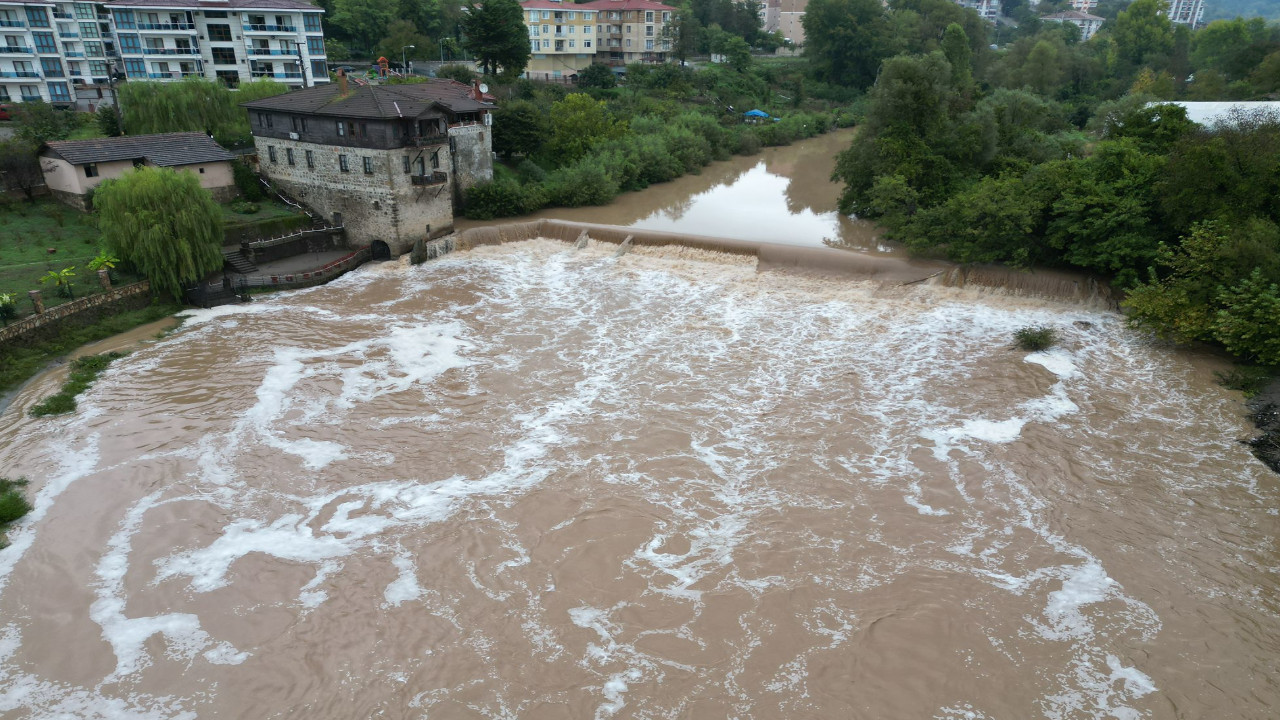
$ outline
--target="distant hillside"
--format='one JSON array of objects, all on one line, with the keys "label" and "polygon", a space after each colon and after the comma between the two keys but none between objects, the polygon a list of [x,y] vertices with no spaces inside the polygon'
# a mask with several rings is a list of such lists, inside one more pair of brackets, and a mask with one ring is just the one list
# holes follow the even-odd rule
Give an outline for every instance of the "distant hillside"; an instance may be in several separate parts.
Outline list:
[{"label": "distant hillside", "polygon": [[1206,0],[1204,17],[1206,22],[1216,19],[1221,19],[1263,17],[1271,21],[1280,21],[1280,3],[1275,0]]}]

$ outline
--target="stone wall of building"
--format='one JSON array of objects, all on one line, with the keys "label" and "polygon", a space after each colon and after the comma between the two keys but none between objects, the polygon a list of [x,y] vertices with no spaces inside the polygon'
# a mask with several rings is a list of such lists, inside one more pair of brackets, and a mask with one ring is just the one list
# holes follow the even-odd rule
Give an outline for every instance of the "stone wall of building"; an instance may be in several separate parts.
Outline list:
[{"label": "stone wall of building", "polygon": [[[405,157],[412,162],[418,155],[418,148],[383,150],[343,147],[268,138],[255,138],[261,172],[284,191],[323,215],[327,221],[346,226],[348,245],[359,248],[378,240],[387,243],[393,255],[409,252],[416,240],[452,227],[451,156],[447,145],[432,146],[423,152],[428,176],[432,171],[430,159],[433,152],[439,151],[440,170],[449,176],[445,182],[431,185],[414,185],[411,174],[404,172]],[[347,156],[348,170],[342,172],[340,158]],[[275,162],[269,159],[268,145],[275,147]],[[370,159],[371,173],[365,173],[365,158]],[[312,153],[310,167],[307,160],[307,150]],[[289,164],[289,149],[293,154],[293,165]]]},{"label": "stone wall of building", "polygon": [[460,192],[480,182],[492,181],[493,174],[492,127],[481,124],[454,126],[449,129],[450,143],[453,155],[453,170],[455,174],[455,192]]}]

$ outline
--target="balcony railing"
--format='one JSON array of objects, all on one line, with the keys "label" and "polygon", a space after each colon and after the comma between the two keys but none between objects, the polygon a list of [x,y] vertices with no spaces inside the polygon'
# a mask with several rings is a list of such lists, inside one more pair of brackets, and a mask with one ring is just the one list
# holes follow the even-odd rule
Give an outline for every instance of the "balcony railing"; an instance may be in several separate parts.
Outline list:
[{"label": "balcony railing", "polygon": [[243,26],[243,30],[247,32],[265,32],[288,33],[295,33],[297,30],[296,26],[288,25],[247,24]]},{"label": "balcony railing", "polygon": [[41,77],[39,73],[34,71],[0,71],[0,78],[39,78]]},{"label": "balcony railing", "polygon": [[174,79],[191,76],[203,76],[203,73],[196,71],[170,71],[172,72],[160,73],[147,73],[146,76],[150,79]]},{"label": "balcony railing", "polygon": [[59,38],[68,38],[73,39],[81,37],[78,32],[59,32]]},{"label": "balcony railing", "polygon": [[58,19],[67,20],[74,20],[75,18],[73,14],[69,13],[54,11],[52,14],[54,18]]},{"label": "balcony railing", "polygon": [[29,47],[17,46],[0,46],[0,54],[31,54],[33,50]]},{"label": "balcony railing", "polygon": [[184,56],[200,55],[198,48],[162,48],[148,47],[143,49],[143,54],[148,55],[171,56],[179,55]]},{"label": "balcony railing", "polygon": [[40,102],[43,98],[39,95],[32,95],[22,94],[20,97],[23,102]]},{"label": "balcony railing", "polygon": [[163,31],[194,30],[194,24],[190,23],[144,23],[138,22],[136,28],[140,30]]},{"label": "balcony railing", "polygon": [[289,51],[266,48],[246,48],[248,54],[255,56],[283,56],[298,57],[299,52],[295,51]]},{"label": "balcony railing", "polygon": [[266,77],[280,79],[302,79],[302,72],[268,71],[258,71],[256,70],[251,72],[253,77]]},{"label": "balcony railing", "polygon": [[448,181],[448,174],[442,171],[435,171],[428,175],[411,175],[411,183],[414,185],[425,186],[443,184]]},{"label": "balcony railing", "polygon": [[47,78],[63,78],[64,74],[62,70],[52,70],[46,69],[45,72]]},{"label": "balcony railing", "polygon": [[448,136],[445,134],[433,134],[429,135],[420,135],[414,136],[410,139],[410,143],[414,146],[428,146],[448,143]]},{"label": "balcony railing", "polygon": [[85,57],[85,53],[80,51],[64,51],[64,56],[71,58],[81,58]]},{"label": "balcony railing", "polygon": [[14,20],[0,19],[0,27],[25,27],[25,22],[18,20]]}]

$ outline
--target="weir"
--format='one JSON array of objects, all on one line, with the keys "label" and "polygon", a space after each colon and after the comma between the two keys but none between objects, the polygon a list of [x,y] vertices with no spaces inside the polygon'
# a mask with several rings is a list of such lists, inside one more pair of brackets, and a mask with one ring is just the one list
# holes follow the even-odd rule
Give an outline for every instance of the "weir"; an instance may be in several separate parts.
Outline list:
[{"label": "weir", "polygon": [[830,247],[813,247],[687,234],[548,219],[466,228],[445,241],[434,241],[430,257],[437,257],[452,251],[543,238],[559,240],[580,249],[586,246],[588,240],[619,245],[614,257],[623,256],[632,246],[654,248],[677,246],[713,252],[754,256],[759,270],[789,270],[876,280],[888,287],[918,284],[975,289],[1073,302],[1114,310],[1118,308],[1118,298],[1104,281],[1084,274],[1042,269],[1026,270],[993,265],[959,265],[939,260],[909,259],[868,255]]}]

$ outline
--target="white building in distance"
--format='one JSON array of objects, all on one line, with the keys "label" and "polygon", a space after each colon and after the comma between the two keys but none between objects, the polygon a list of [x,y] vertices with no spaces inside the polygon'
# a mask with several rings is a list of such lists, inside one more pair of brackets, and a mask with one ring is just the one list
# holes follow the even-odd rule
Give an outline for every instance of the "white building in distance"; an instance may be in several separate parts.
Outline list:
[{"label": "white building in distance", "polygon": [[1094,35],[1105,21],[1102,17],[1075,10],[1070,10],[1041,17],[1042,22],[1068,23],[1073,24],[1080,28],[1081,40],[1087,41]]}]

